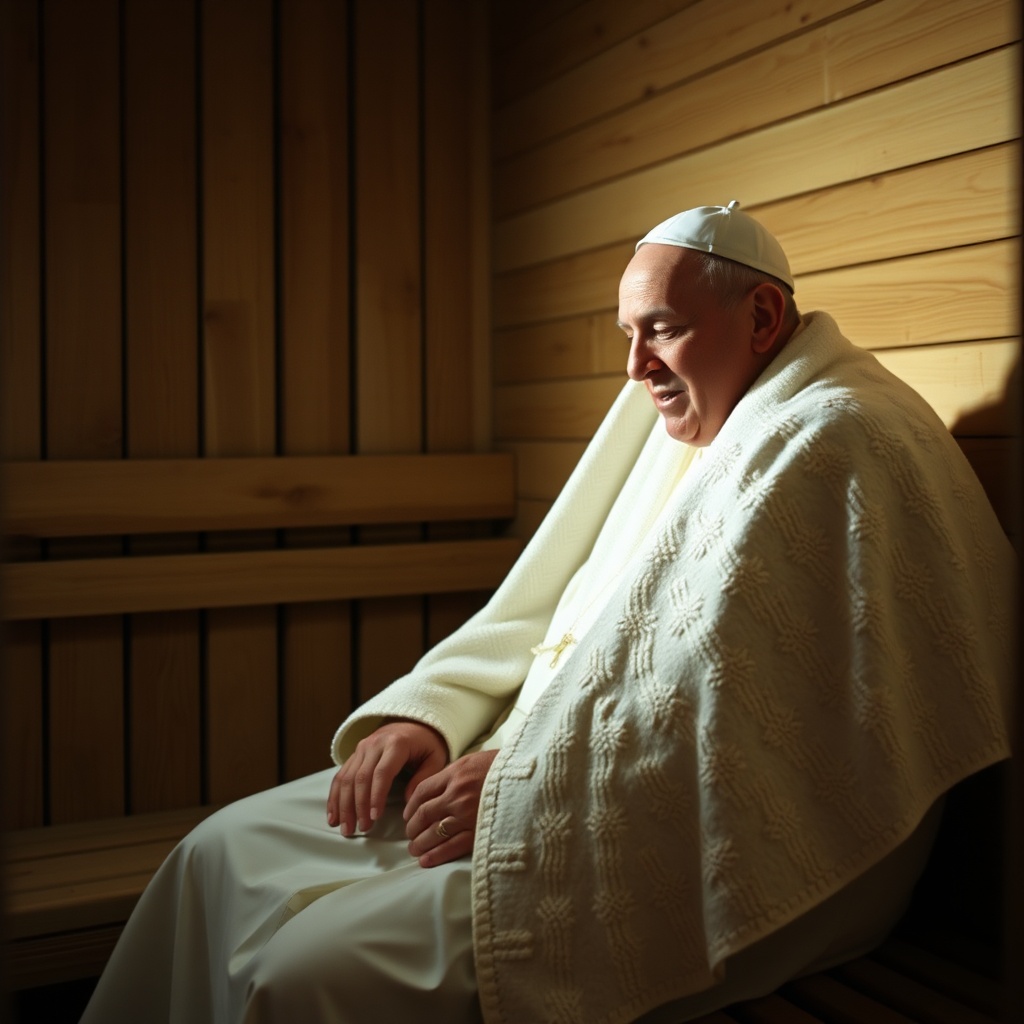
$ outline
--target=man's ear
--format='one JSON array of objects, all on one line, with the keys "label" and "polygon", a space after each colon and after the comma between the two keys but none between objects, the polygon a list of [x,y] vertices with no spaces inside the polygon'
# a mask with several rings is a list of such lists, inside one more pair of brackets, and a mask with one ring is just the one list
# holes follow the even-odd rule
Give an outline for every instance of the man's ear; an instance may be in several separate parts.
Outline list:
[{"label": "man's ear", "polygon": [[751,292],[752,302],[753,330],[751,340],[752,351],[763,355],[771,350],[782,329],[785,305],[785,300],[780,287],[769,282],[762,282]]}]

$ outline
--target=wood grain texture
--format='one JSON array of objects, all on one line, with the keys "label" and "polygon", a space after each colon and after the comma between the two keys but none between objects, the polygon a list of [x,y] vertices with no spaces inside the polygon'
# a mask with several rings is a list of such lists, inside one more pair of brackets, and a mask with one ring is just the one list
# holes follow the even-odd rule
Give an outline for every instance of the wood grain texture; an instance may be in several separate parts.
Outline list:
[{"label": "wood grain texture", "polygon": [[585,450],[585,443],[581,441],[525,441],[504,444],[503,448],[515,455],[518,489],[523,498],[550,502],[556,498]]},{"label": "wood grain texture", "polygon": [[[59,0],[43,7],[45,167],[46,449],[49,457],[74,458],[118,457],[122,454],[121,239],[119,85],[118,74],[120,30],[118,4],[112,0],[85,5]],[[120,813],[124,805],[124,745],[122,621],[97,619],[55,623],[50,628],[48,696],[50,816],[57,823]],[[54,544],[54,556],[99,552],[111,548],[78,545],[73,549]]]},{"label": "wood grain texture", "polygon": [[[127,371],[126,412],[127,468],[138,458],[195,456],[199,449],[198,345],[196,339],[198,288],[195,5],[189,0],[128,0],[124,7],[125,155],[125,358]],[[129,622],[129,807],[135,813],[199,804],[201,794],[199,651],[201,634],[197,615],[151,615]],[[132,539],[131,550],[137,554],[196,550],[194,537]]]},{"label": "wood grain texture", "polygon": [[[39,54],[38,10],[36,0],[13,0],[0,6],[0,183],[0,222],[5,226],[0,235],[0,448],[5,459],[38,459],[41,453],[41,242]],[[43,655],[39,623],[5,627],[0,642],[0,671],[4,680],[0,720],[4,725],[3,751],[0,755],[2,826],[16,828],[42,824],[44,813],[43,770]],[[38,545],[27,545],[19,552],[26,558],[38,557]],[[5,547],[4,558],[17,557],[9,541]],[[5,482],[0,474],[0,488],[5,491]]]},{"label": "wood grain texture", "polygon": [[[1004,100],[1014,92],[1019,58],[1018,46],[1008,46],[779,124],[767,126],[572,195],[495,224],[495,270],[500,272],[637,237],[673,212],[696,205],[739,198],[749,207],[1017,138],[1018,128],[1012,106]],[[728,168],[728,194],[723,193],[723,168]],[[814,159],[806,158],[812,138]]]},{"label": "wood grain texture", "polygon": [[857,5],[850,0],[803,0],[799,2],[736,0],[728,4],[647,1],[630,5],[590,2],[563,21],[579,35],[584,27],[601,26],[600,47],[559,48],[559,35],[552,31],[532,44],[552,51],[546,81],[541,82],[518,53],[500,61],[495,75],[499,99],[511,92],[502,83],[515,79],[518,97],[495,111],[496,153],[501,158],[536,146],[541,142],[655,97],[683,81],[694,79],[712,68],[736,63],[742,56]]},{"label": "wood grain texture", "polygon": [[496,406],[495,427],[496,437],[502,441],[551,439],[556,440],[589,440],[626,380],[624,373],[614,376],[502,386],[496,389]]},{"label": "wood grain texture", "polygon": [[[281,332],[279,361],[281,377],[281,449],[288,456],[347,453],[350,449],[351,396],[349,166],[349,4],[330,0],[304,0],[280,6],[280,56]],[[281,710],[282,762],[284,778],[292,780],[327,765],[330,733],[351,710],[351,611],[349,601],[319,605],[294,605],[281,609]],[[322,532],[318,543],[348,543],[349,530]],[[291,532],[284,538],[288,546],[303,546],[308,538]],[[322,487],[322,478],[312,476],[308,485]]]},{"label": "wood grain texture", "polygon": [[[827,269],[1009,237],[1016,233],[1015,183],[1020,154],[1014,141],[819,190],[793,198],[748,208],[782,242],[795,275]],[[558,319],[615,308],[618,281],[633,251],[630,243],[615,244],[498,276],[494,286],[495,323],[500,327]],[[537,348],[528,330],[521,333],[527,341],[522,348],[503,343],[504,331],[496,336],[496,367],[503,378],[531,372],[525,365]],[[549,329],[571,336],[579,326],[552,324]],[[796,297],[803,303],[802,285]],[[551,372],[559,373],[556,361]]]},{"label": "wood grain texture", "polygon": [[[667,74],[678,79],[671,89],[637,87],[637,101],[620,110],[599,106],[603,92],[650,72],[652,54],[623,52],[613,64],[611,52],[595,63],[610,66],[586,70],[598,80],[579,83],[578,92],[555,98],[546,96],[539,110],[559,112],[566,122],[550,141],[530,140],[525,152],[496,166],[495,203],[499,217],[728,138],[875,89],[1017,40],[1010,0],[988,0],[978,11],[959,0],[910,5],[902,0],[884,0],[876,5],[856,8],[833,20],[834,11],[818,5],[797,34],[774,41],[737,60],[715,61],[716,53],[743,45],[742,33],[721,32],[700,51],[688,26],[680,26],[671,37],[660,32],[644,35],[659,53]],[[747,19],[749,32],[794,14],[780,5],[757,5],[757,14]],[[735,4],[718,7],[719,19],[732,18]],[[702,12],[701,6],[689,9],[673,21]],[[499,125],[495,138],[509,139]],[[701,22],[702,31],[715,25]]]},{"label": "wood grain texture", "polygon": [[[98,611],[104,614],[199,608],[229,609],[217,617],[232,632],[250,639],[255,647],[260,641],[246,623],[248,606],[313,601],[417,595],[494,588],[518,551],[518,543],[502,538],[400,544],[376,544],[339,548],[263,550],[100,559],[73,559],[4,566],[4,614],[9,621],[44,618],[71,619]],[[257,665],[255,654],[227,665],[230,672],[238,671],[235,664]],[[272,647],[261,647],[258,657],[270,656]],[[82,636],[89,630],[77,627],[68,630]]]},{"label": "wood grain texture", "polygon": [[1017,233],[1016,184],[1019,180],[1019,144],[1010,142],[867,178],[758,207],[750,211],[782,242],[794,274],[798,274],[1010,237]]},{"label": "wood grain texture", "polygon": [[1021,349],[1020,340],[1015,338],[936,345],[879,351],[875,353],[881,363],[908,383],[925,398],[943,421],[958,437],[1009,436],[1018,432],[1020,420],[1020,397]]},{"label": "wood grain texture", "polygon": [[419,455],[254,457],[245,459],[154,459],[26,462],[7,465],[9,496],[4,512],[4,528],[9,534],[39,537],[296,528],[300,527],[498,518],[508,514],[512,502],[513,470],[509,457],[498,453]]},{"label": "wood grain texture", "polygon": [[854,343],[869,348],[888,348],[919,344],[1016,336],[1019,330],[1017,286],[1020,248],[1012,239],[911,256],[799,277],[796,285],[802,310],[825,309],[835,318],[841,329]]},{"label": "wood grain texture", "polygon": [[[495,332],[494,377],[496,383],[509,383],[577,376],[584,374],[612,374],[624,369],[627,354],[626,339],[616,322],[615,310],[607,309],[603,312],[539,323]],[[612,289],[593,288],[594,293],[603,292],[602,306],[614,300],[618,277],[624,267],[617,269],[617,259],[608,260],[608,273],[617,277]]]},{"label": "wood grain texture", "polygon": [[[204,453],[215,456],[272,454],[276,443],[274,239],[272,47],[272,4],[267,0],[208,0],[202,4],[203,297],[204,417]],[[207,798],[218,803],[272,786],[278,780],[278,677],[275,609],[217,609],[207,613],[206,716],[208,761]],[[211,537],[213,548],[229,541]]]},{"label": "wood grain texture", "polygon": [[[414,0],[387,0],[355,6],[356,138],[356,357],[357,371],[356,450],[361,453],[422,451],[424,442],[423,345],[424,299],[421,254],[424,211],[421,190],[421,124],[419,86],[423,56],[420,45],[421,13]],[[420,598],[400,601],[363,601],[358,609],[357,669],[357,699],[365,699],[410,669],[424,649],[424,608]],[[417,529],[393,528],[386,535],[389,540],[412,539]],[[361,541],[383,540],[380,532],[362,532]],[[380,125],[391,125],[391,131],[381,132]]]}]

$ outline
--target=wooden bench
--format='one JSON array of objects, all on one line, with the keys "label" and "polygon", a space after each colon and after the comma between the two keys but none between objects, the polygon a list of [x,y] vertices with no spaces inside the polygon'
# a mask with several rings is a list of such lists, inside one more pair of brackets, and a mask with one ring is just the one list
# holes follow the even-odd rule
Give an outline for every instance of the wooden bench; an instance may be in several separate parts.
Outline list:
[{"label": "wooden bench", "polygon": [[[521,548],[520,541],[493,535],[495,522],[513,516],[515,500],[512,458],[501,454],[13,463],[5,466],[6,532],[16,547],[20,539],[117,537],[204,531],[274,531],[371,525],[379,531],[367,544],[321,544],[261,549],[125,555],[117,544],[90,556],[10,562],[3,569],[3,612],[8,621],[312,602],[491,590],[503,579]],[[144,886],[175,843],[213,808],[190,807],[98,820],[16,829],[7,835],[7,895],[8,979],[15,990],[98,975]],[[426,540],[380,536],[380,527],[392,524],[471,524],[461,530],[485,535]],[[459,527],[421,527],[453,534]]]},{"label": "wooden bench", "polygon": [[962,966],[957,961],[904,938],[892,937],[867,956],[825,972],[792,981],[771,995],[735,1005],[701,1018],[694,1024],[996,1024],[1000,1021],[1001,985],[990,975]]},{"label": "wooden bench", "polygon": [[[11,981],[21,988],[98,975],[130,911],[153,871],[180,836],[211,809],[197,808],[102,821],[20,830],[9,838]],[[820,974],[794,981],[767,997],[735,1005],[702,1018],[703,1024],[871,1024],[989,1024],[1000,1019],[1001,984],[997,978],[998,956],[992,949],[967,957],[950,942],[944,946],[929,929],[915,933],[912,922],[868,956]],[[1016,477],[1007,470],[1013,457],[1009,441],[969,438],[961,443],[982,479],[1008,532],[1015,532]],[[515,552],[514,544],[463,542],[461,558],[472,559],[471,551],[491,552],[491,586],[498,581]],[[67,496],[57,489],[44,508],[33,509],[25,502],[11,504],[11,522],[43,522]],[[123,531],[122,511],[94,478],[95,523],[99,526],[111,516]],[[84,603],[77,582],[54,586],[54,600]],[[188,472],[210,473],[213,490],[232,489],[231,477],[193,464]],[[149,515],[167,514],[176,496],[166,492],[162,500],[151,493]],[[197,586],[212,600],[218,593],[206,570],[196,569]],[[282,586],[296,586],[310,563],[303,561],[283,577]],[[393,585],[401,588],[401,558],[394,564],[382,549],[383,572],[400,574]],[[130,584],[149,593],[160,588],[142,583],[147,574],[127,573]],[[31,599],[10,596],[17,614],[28,614]],[[361,458],[353,473],[365,471],[376,480],[380,470]],[[292,487],[289,498],[295,507],[313,499]],[[247,520],[262,527],[278,520],[279,512]],[[431,508],[420,506],[410,518],[430,521]],[[508,514],[506,506],[487,505],[484,515]],[[10,566],[15,578],[33,575],[25,566]],[[337,509],[326,519],[356,522]],[[236,506],[226,520],[238,522],[241,511]],[[338,580],[330,593],[349,592]],[[186,509],[182,516],[200,516],[196,509]],[[412,500],[404,490],[395,500]],[[243,599],[244,593],[235,592],[229,600]],[[437,476],[420,481],[426,488]],[[289,501],[279,493],[272,501]],[[397,470],[399,463],[381,463]],[[62,529],[56,522],[45,528]],[[270,564],[262,551],[260,561]]]}]

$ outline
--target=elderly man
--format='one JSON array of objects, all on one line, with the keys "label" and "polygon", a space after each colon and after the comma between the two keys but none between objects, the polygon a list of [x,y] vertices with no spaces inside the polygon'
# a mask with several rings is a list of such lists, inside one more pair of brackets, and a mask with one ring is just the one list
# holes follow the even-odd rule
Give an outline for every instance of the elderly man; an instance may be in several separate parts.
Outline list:
[{"label": "elderly man", "polygon": [[879,941],[900,914],[928,852],[943,792],[962,778],[1006,756],[1012,554],[975,478],[952,439],[922,400],[846,339],[825,313],[797,314],[788,262],[776,240],[734,204],[685,211],[644,236],[621,281],[618,319],[628,341],[628,382],[541,528],[488,606],[341,726],[332,749],[340,768],[249,798],[214,815],[179,846],[142,896],[84,1021],[553,1021],[679,1021],[770,990],[789,977],[857,955]]}]

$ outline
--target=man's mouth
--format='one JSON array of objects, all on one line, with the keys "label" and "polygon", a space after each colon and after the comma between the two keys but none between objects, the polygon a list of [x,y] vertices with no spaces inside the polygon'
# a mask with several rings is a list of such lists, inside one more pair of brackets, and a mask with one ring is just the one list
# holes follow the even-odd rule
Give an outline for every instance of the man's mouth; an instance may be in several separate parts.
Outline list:
[{"label": "man's mouth", "polygon": [[670,405],[680,396],[686,394],[685,389],[677,389],[675,390],[664,390],[651,393],[654,403],[659,408]]}]

